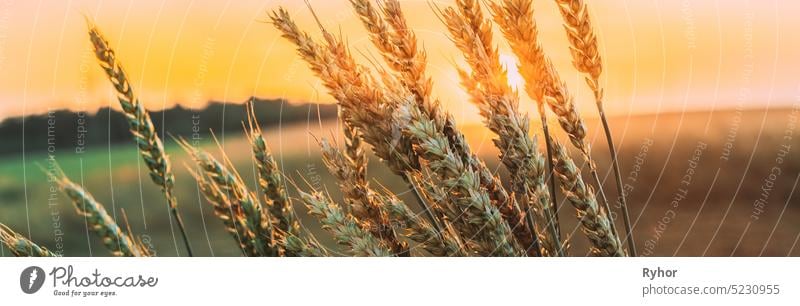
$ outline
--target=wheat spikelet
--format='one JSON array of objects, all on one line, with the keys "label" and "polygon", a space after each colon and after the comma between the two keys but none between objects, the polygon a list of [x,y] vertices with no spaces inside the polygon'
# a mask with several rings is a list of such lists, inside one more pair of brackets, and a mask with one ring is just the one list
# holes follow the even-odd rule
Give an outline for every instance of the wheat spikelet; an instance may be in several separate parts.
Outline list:
[{"label": "wheat spikelet", "polygon": [[142,257],[149,257],[153,256],[151,249],[146,246],[141,237],[136,237],[133,232],[128,221],[127,214],[124,208],[122,208],[121,211],[122,218],[125,225],[127,231],[126,233],[131,239],[133,243],[133,247],[137,249],[140,253]]},{"label": "wheat spikelet", "polygon": [[97,234],[102,240],[105,247],[111,251],[112,255],[117,256],[138,257],[147,256],[136,242],[128,236],[107,212],[103,205],[95,200],[92,195],[85,190],[80,186],[70,181],[62,171],[59,169],[52,172],[46,172],[51,181],[55,182],[64,193],[72,202],[78,214],[84,217],[91,231]]},{"label": "wheat spikelet", "polygon": [[[256,195],[250,192],[229,161],[225,158],[225,164],[221,163],[208,153],[192,146],[183,139],[177,139],[180,145],[188,153],[214,186],[219,189],[214,192],[225,196],[228,201],[226,205],[231,217],[235,219],[236,231],[240,236],[239,240],[245,243],[245,253],[249,256],[277,256],[279,251],[275,249],[273,227],[269,217],[262,207]],[[217,200],[218,195],[211,198]]]},{"label": "wheat spikelet", "polygon": [[370,256],[387,257],[393,255],[392,251],[377,238],[367,231],[361,228],[352,216],[347,216],[338,205],[331,201],[329,197],[319,192],[307,193],[299,190],[301,199],[309,209],[310,214],[318,217],[324,228],[332,233],[336,241],[340,244],[347,246],[352,253],[357,256]]},{"label": "wheat spikelet", "polygon": [[300,31],[285,9],[281,8],[269,14],[273,25],[282,32],[282,36],[288,40],[296,46],[298,54],[302,57],[347,114],[346,120],[362,131],[364,140],[371,145],[376,155],[387,163],[391,170],[402,177],[407,169],[419,169],[419,162],[410,145],[406,140],[393,137],[395,133],[390,123],[392,110],[391,103],[385,98],[382,90],[371,78],[364,68],[356,64],[341,42],[328,33],[324,32],[327,46],[318,45],[307,33]]},{"label": "wheat spikelet", "polygon": [[569,136],[572,143],[584,154],[588,154],[589,149],[585,141],[586,132],[584,124],[574,105],[572,98],[551,62],[544,53],[537,37],[538,31],[533,16],[532,4],[530,0],[503,0],[502,4],[490,3],[493,18],[500,28],[520,62],[519,69],[521,74],[526,82],[526,92],[537,102],[547,104],[558,117],[559,124]]},{"label": "wheat spikelet", "polygon": [[436,183],[446,190],[451,202],[465,214],[457,222],[461,222],[467,230],[466,236],[474,237],[481,245],[482,253],[486,255],[509,256],[521,255],[520,249],[513,237],[508,224],[501,216],[497,208],[491,205],[488,192],[480,186],[480,174],[464,164],[452,150],[446,137],[437,131],[435,123],[426,117],[416,105],[407,101],[397,111],[398,121],[407,123],[404,132],[415,140],[415,149],[419,155],[427,161],[427,166],[437,177]]},{"label": "wheat spikelet", "polygon": [[[323,28],[326,46],[320,46],[310,38],[308,34],[299,30],[287,12],[281,8],[269,15],[276,28],[282,32],[282,36],[297,46],[298,52],[326,87],[347,115],[344,120],[361,131],[363,140],[371,145],[376,156],[383,160],[394,173],[402,177],[415,192],[422,207],[435,226],[439,227],[427,204],[422,200],[416,187],[409,181],[408,172],[420,169],[419,160],[411,146],[411,142],[404,136],[393,122],[392,112],[396,106],[395,100],[386,98],[385,93],[373,80],[366,69],[355,63],[345,46]],[[391,79],[385,75],[385,80]],[[398,85],[397,90],[402,89]]]},{"label": "wheat spikelet", "polygon": [[432,87],[432,80],[426,75],[427,57],[425,51],[418,48],[415,34],[408,26],[398,0],[388,0],[383,3],[382,9],[385,20],[393,30],[383,34],[388,36],[395,47],[393,54],[389,55],[388,50],[382,50],[387,61],[397,63],[400,65],[391,65],[393,69],[401,75],[400,79],[403,83],[417,98],[417,102],[423,108],[424,112],[433,118],[445,119],[439,116],[438,103],[430,99],[430,95]]},{"label": "wheat spikelet", "polygon": [[[602,61],[598,50],[597,41],[589,15],[587,5],[581,0],[555,0],[565,23],[565,28],[570,45],[571,53],[573,60],[573,65],[580,71],[589,75],[591,80],[598,80],[602,71]],[[592,86],[592,89],[600,89],[596,86]]]},{"label": "wheat spikelet", "polygon": [[[509,205],[514,207],[513,199],[509,197],[499,181],[477,157],[472,153],[467,144],[464,137],[456,127],[452,117],[439,109],[439,102],[429,98],[431,81],[425,75],[426,56],[424,52],[416,50],[417,43],[414,34],[407,26],[398,1],[387,1],[383,7],[384,20],[395,30],[390,34],[393,44],[398,47],[392,50],[381,49],[381,44],[376,44],[390,65],[399,76],[405,90],[410,93],[414,101],[414,106],[422,117],[430,123],[434,130],[428,131],[446,140],[452,155],[475,171],[480,184],[485,189],[489,196],[492,204],[499,206]],[[395,101],[406,101],[408,96],[405,92],[393,93]],[[409,123],[402,119],[395,123],[400,130],[404,130]],[[393,66],[393,61],[405,64],[400,67]],[[383,35],[382,33],[372,31],[371,36]],[[367,24],[367,30],[376,28]],[[500,240],[499,244],[509,243]],[[371,19],[362,17],[362,21]],[[508,250],[501,250],[501,254]]]},{"label": "wheat spikelet", "polygon": [[578,219],[580,220],[582,229],[589,239],[592,245],[591,253],[600,256],[626,256],[618,238],[611,229],[611,224],[607,215],[599,207],[591,187],[584,183],[580,173],[580,169],[576,167],[563,146],[557,143],[554,146],[556,170],[560,178],[562,190],[569,202],[576,208]]},{"label": "wheat spikelet", "polygon": [[192,257],[192,252],[185,229],[177,207],[177,202],[174,192],[174,178],[168,157],[164,149],[162,141],[158,136],[149,114],[133,91],[126,74],[114,51],[95,25],[87,21],[89,28],[89,33],[96,57],[117,92],[117,97],[129,125],[129,129],[149,170],[149,174],[153,182],[161,188],[166,198],[172,214],[181,232],[188,254]]},{"label": "wheat spikelet", "polygon": [[241,208],[236,201],[230,201],[227,196],[204,172],[200,173],[187,165],[186,167],[189,172],[195,179],[201,192],[208,202],[212,205],[214,213],[219,219],[223,221],[226,231],[232,235],[243,254],[250,256],[258,256],[258,252],[248,239],[251,235],[244,224],[242,224],[238,221],[243,220]]},{"label": "wheat spikelet", "polygon": [[602,59],[598,51],[597,39],[593,29],[586,3],[581,0],[556,0],[565,23],[564,27],[569,41],[573,64],[577,70],[586,74],[586,82],[594,94],[597,109],[599,113],[604,130],[615,176],[618,196],[621,206],[626,233],[625,239],[629,244],[629,249],[632,256],[636,256],[635,240],[632,236],[632,230],[629,213],[624,193],[616,150],[603,106],[603,90],[600,86],[599,79],[602,72]]},{"label": "wheat spikelet", "polygon": [[319,242],[314,239],[305,239],[294,235],[286,234],[280,242],[286,250],[287,256],[298,257],[324,257],[329,256],[327,251]]},{"label": "wheat spikelet", "polygon": [[406,230],[406,237],[421,244],[422,248],[436,256],[467,256],[459,241],[446,231],[441,233],[434,228],[430,223],[419,217],[412,211],[399,199],[392,195],[381,196],[381,200],[384,204],[389,215],[396,222]]},{"label": "wheat spikelet", "polygon": [[[565,85],[560,79],[559,75],[549,58],[544,53],[538,41],[536,24],[533,18],[533,8],[530,0],[503,0],[501,4],[493,3],[489,4],[492,10],[495,22],[499,25],[514,52],[520,60],[520,73],[526,81],[526,91],[533,99],[538,101],[541,114],[544,102],[557,115],[560,126],[568,135],[572,144],[581,152],[584,158],[588,163],[594,183],[598,186],[597,190],[606,211],[610,213],[610,206],[603,190],[589,146],[585,139],[586,133],[584,124]],[[612,222],[612,231],[616,235],[616,228]]]},{"label": "wheat spikelet", "polygon": [[15,232],[0,222],[0,240],[11,252],[14,256],[21,257],[58,257],[59,255],[48,250],[47,248],[40,246],[21,235]]},{"label": "wheat spikelet", "polygon": [[[392,93],[395,101],[403,101],[408,94],[412,95],[421,112],[433,122],[440,133],[446,136],[453,151],[464,163],[478,172],[481,185],[488,190],[492,203],[497,206],[514,206],[513,199],[508,197],[507,193],[500,182],[483,163],[480,159],[473,154],[464,136],[458,129],[452,116],[441,110],[438,101],[430,97],[432,81],[426,74],[427,57],[424,51],[417,47],[417,40],[413,31],[408,27],[399,2],[395,0],[383,1],[380,14],[367,0],[352,0],[353,6],[370,34],[371,39],[389,65],[399,77],[404,89]],[[382,13],[383,22],[378,16]],[[389,27],[392,31],[386,32]]]},{"label": "wheat spikelet", "polygon": [[502,207],[501,211],[506,219],[512,224],[516,239],[534,255],[539,251],[534,244],[536,236],[533,224],[538,224],[542,240],[543,254],[557,255],[562,253],[558,248],[560,239],[554,215],[554,207],[546,191],[543,166],[544,160],[536,148],[535,140],[529,134],[529,118],[519,112],[518,95],[508,86],[506,70],[501,66],[497,51],[491,44],[492,39],[491,24],[484,19],[481,9],[474,1],[460,0],[458,4],[459,11],[447,7],[441,14],[455,44],[464,54],[472,72],[459,71],[463,85],[471,96],[471,101],[478,106],[486,124],[499,137],[493,140],[501,153],[500,159],[512,174],[512,186],[517,194],[524,198],[522,210],[531,215],[535,211],[540,218],[536,223],[533,218],[522,218],[526,215],[517,207]]},{"label": "wheat spikelet", "polygon": [[369,186],[365,176],[366,164],[366,159],[361,149],[352,145],[358,145],[358,140],[352,138],[357,132],[349,125],[345,123],[345,134],[348,139],[346,148],[347,156],[324,138],[319,142],[322,150],[323,161],[330,172],[336,178],[344,196],[345,201],[352,209],[352,213],[359,222],[360,226],[382,241],[398,255],[408,255],[407,245],[399,241],[387,214],[377,196]]},{"label": "wheat spikelet", "polygon": [[295,234],[298,230],[299,226],[293,214],[292,205],[282,180],[282,175],[271,153],[263,136],[255,115],[253,105],[254,102],[250,102],[248,108],[248,123],[247,136],[251,144],[253,156],[258,174],[258,184],[266,199],[267,207],[271,217],[276,220],[275,227],[281,232]]},{"label": "wheat spikelet", "polygon": [[[406,95],[411,94],[424,114],[433,120],[440,129],[449,139],[455,152],[464,160],[469,159],[471,154],[464,138],[458,131],[452,118],[440,110],[439,102],[430,97],[432,81],[426,74],[427,58],[425,51],[417,48],[417,40],[415,34],[408,26],[402,10],[398,1],[394,0],[384,1],[380,12],[373,7],[370,0],[351,0],[356,12],[369,32],[371,39],[389,66],[398,75],[397,79],[404,87],[392,93],[397,101],[404,99]],[[378,16],[383,15],[383,20]]]}]

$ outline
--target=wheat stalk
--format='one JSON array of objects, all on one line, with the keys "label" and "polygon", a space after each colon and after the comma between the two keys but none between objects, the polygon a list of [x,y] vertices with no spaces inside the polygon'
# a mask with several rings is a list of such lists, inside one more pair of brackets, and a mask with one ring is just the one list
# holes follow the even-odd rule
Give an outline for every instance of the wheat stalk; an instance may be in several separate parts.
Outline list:
[{"label": "wheat stalk", "polygon": [[190,155],[197,165],[205,174],[218,190],[217,192],[225,196],[229,203],[224,204],[229,208],[231,217],[236,218],[235,225],[243,227],[235,229],[237,233],[243,236],[238,240],[244,239],[246,254],[250,256],[277,256],[279,251],[275,249],[273,227],[269,217],[262,208],[259,200],[246,186],[227,158],[224,158],[225,164],[218,161],[208,153],[192,146],[183,139],[177,139],[178,142],[186,152]]},{"label": "wheat stalk", "polygon": [[14,256],[21,257],[58,257],[59,255],[50,251],[46,248],[38,245],[30,240],[12,230],[0,222],[0,240],[10,251]]},{"label": "wheat stalk", "polygon": [[96,57],[117,92],[117,97],[129,125],[129,129],[139,148],[140,153],[148,168],[152,181],[161,188],[167,200],[171,213],[179,228],[188,254],[192,257],[192,251],[183,222],[177,207],[177,200],[174,194],[174,176],[171,170],[170,162],[150,117],[142,104],[135,95],[124,70],[114,51],[103,36],[97,26],[87,20],[90,38],[93,45]]},{"label": "wheat stalk", "polygon": [[577,70],[586,74],[586,82],[594,94],[597,109],[600,116],[612,162],[612,166],[616,181],[616,186],[623,216],[629,250],[632,256],[636,257],[636,247],[630,222],[630,218],[622,182],[616,150],[603,105],[603,90],[600,85],[599,81],[602,71],[602,59],[598,51],[598,45],[591,21],[586,3],[581,0],[556,0],[565,24],[565,30],[569,41],[573,64]]},{"label": "wheat stalk", "polygon": [[[405,100],[407,94],[411,94],[422,113],[434,123],[440,133],[446,136],[453,152],[468,166],[478,172],[481,185],[488,190],[492,203],[496,206],[515,206],[514,199],[510,198],[500,182],[483,163],[483,162],[472,153],[463,135],[458,129],[452,116],[441,110],[439,101],[430,97],[432,82],[430,78],[426,75],[427,57],[425,52],[419,48],[415,34],[408,26],[398,0],[390,0],[383,2],[379,13],[377,9],[372,6],[368,0],[351,0],[356,12],[361,18],[362,22],[370,33],[371,40],[381,53],[384,59],[397,75],[404,90],[400,92],[393,92],[394,100],[399,101]],[[383,15],[383,22],[378,16]]]},{"label": "wheat stalk", "polygon": [[318,217],[324,228],[332,233],[336,241],[340,244],[347,246],[352,253],[357,256],[372,256],[385,257],[392,256],[393,252],[376,237],[362,228],[354,218],[345,214],[339,205],[331,201],[329,197],[319,192],[307,193],[299,190],[300,197],[308,208],[311,215]]},{"label": "wheat stalk", "polygon": [[436,222],[427,203],[423,201],[416,187],[410,181],[406,171],[419,169],[419,160],[411,147],[411,143],[405,138],[391,121],[395,102],[385,97],[384,92],[373,80],[367,71],[361,66],[356,64],[343,44],[323,28],[326,46],[318,45],[307,33],[300,31],[285,9],[280,8],[270,14],[273,25],[282,32],[282,36],[295,45],[298,53],[307,63],[342,108],[348,115],[344,119],[361,130],[362,138],[371,145],[376,155],[385,162],[394,173],[402,177],[410,186],[424,210],[435,226]]},{"label": "wheat stalk", "polygon": [[295,219],[293,213],[291,200],[289,198],[282,179],[282,175],[267,145],[262,133],[255,114],[252,100],[248,107],[248,122],[247,137],[251,144],[253,156],[258,174],[258,184],[265,197],[268,210],[272,218],[276,220],[275,225],[276,233],[296,234],[299,229],[299,225]]},{"label": "wheat stalk", "polygon": [[107,212],[103,205],[95,200],[93,196],[80,186],[70,181],[60,169],[54,171],[45,171],[51,181],[55,182],[64,193],[72,202],[78,214],[85,218],[89,228],[101,238],[106,248],[109,249],[114,256],[139,257],[148,255],[135,240],[131,239],[114,220]]},{"label": "wheat stalk", "polygon": [[[549,58],[545,55],[538,40],[538,32],[533,16],[533,10],[531,0],[503,0],[501,4],[489,3],[495,21],[500,27],[512,49],[520,61],[520,73],[526,81],[526,93],[541,104],[547,104],[551,110],[557,115],[560,126],[568,135],[572,144],[580,151],[589,165],[591,176],[598,187],[597,191],[604,204],[604,209],[610,213],[610,206],[603,190],[589,146],[585,139],[586,131],[584,124],[565,85],[560,79],[559,75]],[[616,236],[616,228],[612,222],[612,230]],[[543,113],[543,106],[539,105],[540,113]],[[549,147],[552,151],[552,142]]]},{"label": "wheat stalk", "polygon": [[542,245],[546,254],[553,255],[564,255],[560,248],[560,236],[555,219],[555,209],[546,191],[543,168],[544,160],[537,150],[535,141],[529,134],[529,118],[519,112],[518,95],[508,86],[506,70],[500,64],[498,53],[492,43],[491,24],[484,19],[481,9],[475,1],[461,0],[457,2],[459,10],[447,7],[441,14],[454,42],[465,56],[473,72],[469,73],[459,69],[462,84],[470,95],[472,102],[478,106],[486,124],[498,137],[493,140],[501,154],[500,159],[512,175],[512,186],[515,192],[523,198],[524,209],[530,217],[535,210],[541,217],[537,223],[533,218],[523,219],[524,214],[516,207],[506,207],[502,214],[516,217],[506,219],[517,222],[512,223],[516,238],[529,249],[529,253],[538,252],[534,245],[535,232],[534,223],[543,227],[538,230],[542,235]]},{"label": "wheat stalk", "polygon": [[360,226],[382,241],[398,255],[408,255],[408,246],[399,241],[387,214],[374,191],[370,188],[366,178],[366,158],[363,154],[362,149],[358,146],[358,140],[353,138],[358,133],[349,124],[345,124],[345,134],[348,144],[344,154],[326,139],[323,138],[320,142],[323,160],[330,173],[336,178],[343,194],[345,201],[352,209],[352,213],[359,222]]},{"label": "wheat stalk", "polygon": [[580,220],[582,229],[589,239],[592,245],[591,253],[600,256],[625,256],[622,246],[618,238],[611,229],[611,225],[610,218],[599,207],[591,187],[584,183],[580,173],[580,169],[576,167],[574,163],[562,145],[555,143],[554,147],[556,170],[560,178],[562,190],[569,202],[576,208],[578,219]]}]

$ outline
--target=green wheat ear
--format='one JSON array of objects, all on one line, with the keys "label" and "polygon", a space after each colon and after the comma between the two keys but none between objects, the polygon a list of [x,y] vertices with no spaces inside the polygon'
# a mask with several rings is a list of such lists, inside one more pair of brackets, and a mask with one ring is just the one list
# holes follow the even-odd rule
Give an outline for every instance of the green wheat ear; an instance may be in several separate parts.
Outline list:
[{"label": "green wheat ear", "polygon": [[0,240],[11,252],[13,254],[18,257],[58,257],[59,255],[50,251],[46,248],[38,245],[30,240],[12,230],[0,222]]},{"label": "green wheat ear", "polygon": [[140,153],[148,168],[150,177],[155,184],[160,186],[167,200],[172,216],[179,228],[189,256],[192,256],[192,252],[183,222],[177,207],[177,200],[174,193],[174,178],[168,157],[164,149],[162,141],[159,137],[148,113],[134,92],[130,84],[129,79],[115,53],[96,25],[86,18],[89,29],[89,35],[98,61],[114,87],[123,112],[129,124],[129,129],[139,149]]},{"label": "green wheat ear", "polygon": [[291,200],[288,195],[283,181],[282,174],[271,152],[263,135],[254,110],[254,101],[250,101],[247,106],[247,110],[248,120],[246,130],[246,135],[251,144],[252,152],[258,175],[258,185],[266,200],[267,209],[271,217],[276,220],[275,226],[279,233],[285,233],[289,235],[296,235],[299,230],[299,224],[296,219],[294,213]]},{"label": "green wheat ear", "polygon": [[138,257],[145,257],[150,255],[136,240],[130,238],[117,223],[108,213],[103,205],[96,200],[89,192],[79,185],[71,181],[63,172],[57,164],[55,171],[47,171],[43,169],[49,179],[57,184],[59,188],[72,202],[78,214],[85,218],[90,230],[97,234],[102,240],[107,249],[115,256]]}]

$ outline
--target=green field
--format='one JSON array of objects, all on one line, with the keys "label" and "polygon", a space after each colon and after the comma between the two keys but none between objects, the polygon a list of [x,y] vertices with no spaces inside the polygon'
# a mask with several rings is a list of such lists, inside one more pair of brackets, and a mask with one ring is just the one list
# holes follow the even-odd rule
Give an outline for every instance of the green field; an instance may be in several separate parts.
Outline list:
[{"label": "green field", "polygon": [[[120,144],[107,147],[88,148],[83,155],[72,152],[55,152],[54,156],[63,170],[71,180],[84,186],[122,224],[122,212],[126,212],[132,231],[150,243],[158,256],[185,255],[181,241],[176,245],[173,237],[180,239],[177,227],[171,227],[171,218],[161,191],[151,182],[146,169],[133,145]],[[35,153],[22,156],[0,158],[0,221],[33,240],[51,249],[72,256],[108,256],[109,254],[92,233],[88,234],[82,217],[77,215],[70,201],[57,190],[55,185],[50,183],[42,169],[50,166],[47,153]],[[180,207],[195,253],[202,256],[234,256],[240,254],[236,245],[200,194],[194,181],[184,165],[193,165],[188,157],[177,144],[170,140],[166,145],[176,177],[176,193]],[[291,153],[277,154],[276,158],[286,174],[304,186],[307,182],[316,188],[328,190],[334,196],[339,196],[335,182],[327,172],[315,146],[310,151],[300,150],[292,144]],[[255,191],[256,182],[246,140],[238,134],[226,140],[225,150],[250,188]],[[386,171],[375,170],[381,182],[396,189],[400,194],[404,192],[402,182]],[[302,223],[313,232],[319,232],[317,222],[306,216],[304,207],[297,206]],[[214,142],[209,140],[199,145],[219,157],[219,151]],[[378,163],[372,162],[376,170],[383,166]],[[328,241],[324,235],[319,240]],[[10,255],[6,250],[3,255]]]}]

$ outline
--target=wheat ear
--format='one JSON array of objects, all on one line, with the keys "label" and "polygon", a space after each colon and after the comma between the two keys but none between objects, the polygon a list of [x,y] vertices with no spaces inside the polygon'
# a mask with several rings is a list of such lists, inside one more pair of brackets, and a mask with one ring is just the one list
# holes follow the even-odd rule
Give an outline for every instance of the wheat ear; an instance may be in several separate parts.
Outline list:
[{"label": "wheat ear", "polygon": [[301,237],[289,234],[283,235],[281,243],[286,250],[287,256],[296,257],[325,257],[330,256],[328,252],[316,239],[310,238],[306,239]]},{"label": "wheat ear", "polygon": [[238,238],[245,243],[245,253],[249,256],[277,256],[279,252],[275,248],[273,227],[269,217],[262,207],[260,202],[255,194],[250,192],[227,158],[224,164],[218,161],[208,153],[192,146],[183,139],[177,139],[179,143],[218,190],[217,192],[227,198],[231,217],[235,218],[236,232],[244,237]]},{"label": "wheat ear", "polygon": [[466,165],[452,150],[448,140],[442,133],[438,131],[435,123],[424,115],[416,104],[407,102],[397,110],[398,122],[406,122],[405,132],[415,141],[415,149],[419,155],[427,161],[427,166],[431,172],[436,174],[436,183],[444,189],[449,196],[449,201],[459,208],[463,214],[457,222],[461,222],[467,230],[466,235],[481,243],[482,254],[501,256],[517,256],[521,254],[520,247],[516,243],[508,224],[502,217],[496,206],[492,206],[488,191],[480,186],[480,174]]},{"label": "wheat ear", "polygon": [[[503,0],[502,5],[495,2],[488,3],[493,18],[498,25],[512,49],[519,59],[518,68],[525,81],[525,92],[536,102],[546,146],[548,169],[548,179],[552,203],[557,203],[554,166],[552,162],[552,138],[545,109],[547,102],[545,98],[545,92],[546,84],[545,75],[541,74],[546,69],[536,68],[540,63],[545,64],[545,56],[541,47],[537,41],[538,30],[533,19],[531,2],[527,0]],[[561,123],[566,130],[575,131],[571,134],[581,134],[581,123],[570,124],[568,120],[566,123]],[[559,214],[554,214],[557,222]],[[565,110],[561,113],[570,113]]]},{"label": "wheat ear", "polygon": [[[550,60],[545,54],[538,40],[538,33],[533,16],[533,9],[531,0],[503,0],[501,4],[493,3],[489,4],[493,13],[494,20],[500,27],[514,52],[520,60],[520,73],[526,81],[526,91],[533,99],[545,104],[555,113],[562,129],[567,133],[573,146],[579,149],[589,165],[591,175],[597,187],[598,194],[603,203],[605,211],[610,212],[610,206],[605,194],[588,144],[585,139],[586,131],[583,121],[574,105],[573,98]],[[612,222],[612,229],[616,236],[616,228]],[[539,106],[540,114],[543,108]]]},{"label": "wheat ear", "polygon": [[577,216],[581,224],[582,229],[589,239],[592,245],[591,253],[600,256],[625,256],[622,246],[618,238],[611,229],[610,218],[599,207],[591,187],[585,184],[581,176],[580,170],[571,159],[562,145],[555,143],[554,148],[556,169],[560,179],[562,190],[569,202],[574,206],[577,211]]},{"label": "wheat ear", "polygon": [[394,131],[390,121],[393,107],[389,100],[387,100],[381,87],[374,82],[368,71],[354,61],[344,45],[327,31],[323,31],[326,45],[317,44],[307,33],[300,31],[285,9],[281,8],[269,14],[273,25],[282,32],[282,36],[296,46],[298,54],[302,57],[343,109],[348,115],[345,119],[362,131],[364,140],[371,145],[377,156],[384,160],[394,173],[401,175],[408,169],[419,169],[419,161],[407,141],[393,137]]},{"label": "wheat ear", "polygon": [[[374,44],[379,50],[385,60],[396,74],[403,87],[403,91],[393,93],[395,101],[404,101],[407,94],[411,94],[422,113],[435,124],[440,133],[446,136],[453,152],[457,156],[467,165],[478,172],[481,185],[488,190],[492,203],[497,206],[516,205],[508,195],[501,183],[471,150],[463,134],[459,131],[453,118],[448,114],[440,109],[439,101],[430,97],[432,81],[426,74],[427,58],[425,51],[419,48],[415,34],[408,26],[399,2],[395,0],[389,0],[381,3],[381,8],[375,8],[369,0],[352,0],[351,3],[367,29]],[[432,220],[439,230],[443,230],[436,220],[432,218],[428,206],[426,212]],[[415,187],[414,192],[420,192]]]},{"label": "wheat ear", "polygon": [[231,234],[236,240],[239,247],[243,254],[250,256],[258,256],[256,248],[249,244],[248,236],[250,236],[245,225],[238,223],[243,219],[241,209],[235,201],[230,201],[227,196],[204,172],[200,172],[187,165],[186,166],[187,170],[195,179],[201,192],[208,202],[212,205],[214,213],[223,223],[227,232]]},{"label": "wheat ear", "polygon": [[116,256],[139,257],[147,256],[135,241],[129,237],[107,212],[103,205],[95,200],[92,195],[80,186],[70,181],[60,169],[46,172],[51,181],[55,182],[64,193],[72,202],[78,214],[85,217],[89,228],[101,238],[105,247],[111,251],[112,255]]},{"label": "wheat ear", "polygon": [[[462,84],[470,95],[471,101],[478,106],[486,124],[499,137],[493,140],[501,154],[500,159],[512,175],[512,186],[515,192],[525,200],[521,202],[528,216],[527,220],[517,207],[506,207],[505,211],[501,209],[504,216],[511,215],[517,218],[505,218],[516,223],[513,228],[516,238],[529,250],[530,256],[539,251],[535,247],[535,234],[534,223],[541,227],[543,253],[549,255],[563,255],[560,245],[560,236],[555,216],[555,208],[547,193],[544,170],[544,159],[537,150],[535,140],[529,134],[529,118],[519,112],[518,95],[508,86],[506,70],[501,66],[496,48],[492,44],[491,23],[484,19],[482,12],[477,2],[468,0],[457,1],[458,9],[446,8],[441,14],[455,44],[462,52],[471,68],[471,74],[459,69]],[[536,223],[532,217],[535,212],[541,216]]]},{"label": "wheat ear", "polygon": [[318,45],[306,32],[300,31],[285,9],[280,8],[270,14],[273,25],[281,32],[283,37],[295,45],[298,53],[309,65],[311,69],[323,83],[347,115],[344,119],[361,130],[362,138],[371,145],[376,155],[385,162],[394,173],[401,176],[407,182],[433,224],[437,225],[429,206],[423,199],[417,188],[411,182],[407,174],[408,170],[420,169],[419,161],[409,142],[391,122],[394,102],[386,98],[383,90],[372,79],[365,68],[355,63],[344,45],[329,33],[323,29],[326,45]]},{"label": "wheat ear", "polygon": [[384,206],[389,215],[396,222],[406,230],[406,237],[418,243],[427,251],[436,256],[466,256],[464,248],[450,233],[437,231],[430,223],[419,217],[412,211],[399,199],[393,195],[386,195],[381,197]]},{"label": "wheat ear", "polygon": [[332,233],[335,239],[338,243],[348,247],[351,252],[357,256],[372,256],[385,257],[392,256],[393,252],[376,237],[362,228],[354,218],[345,214],[339,205],[335,203],[327,196],[320,192],[307,193],[302,191],[298,191],[302,200],[308,208],[310,214],[318,217],[324,228]]},{"label": "wheat ear", "polygon": [[625,240],[627,240],[630,255],[636,257],[636,248],[630,221],[630,217],[622,181],[616,149],[603,105],[603,91],[599,81],[602,71],[602,59],[598,51],[598,45],[591,21],[586,3],[582,0],[556,0],[564,22],[564,26],[569,42],[574,65],[578,71],[586,74],[586,82],[594,94],[597,109],[600,116],[612,162],[612,166],[616,181],[616,186],[623,216],[626,233]]},{"label": "wheat ear", "polygon": [[276,220],[275,225],[276,229],[280,232],[291,234],[297,234],[299,227],[292,210],[292,203],[288,195],[282,178],[282,174],[279,169],[271,153],[263,136],[255,114],[252,100],[248,105],[248,124],[247,135],[251,144],[253,156],[258,174],[258,184],[266,199],[268,210],[272,218]]},{"label": "wheat ear", "polygon": [[100,32],[97,26],[88,21],[89,35],[97,58],[101,67],[105,71],[116,91],[119,102],[129,124],[129,129],[139,148],[140,153],[148,168],[152,181],[161,188],[167,200],[172,216],[179,228],[188,254],[192,257],[192,252],[184,224],[177,206],[177,200],[174,194],[174,178],[168,157],[149,115],[142,104],[135,95],[124,70],[114,51]]},{"label": "wheat ear", "polygon": [[0,222],[0,240],[11,252],[14,256],[21,257],[58,257],[59,255],[50,251],[46,248],[38,245],[30,240],[12,230]]},{"label": "wheat ear", "polygon": [[360,226],[382,241],[398,255],[408,255],[408,247],[399,240],[387,214],[374,191],[370,188],[365,176],[366,164],[366,159],[359,157],[364,154],[360,152],[361,148],[352,147],[358,144],[358,140],[352,138],[358,132],[345,123],[345,136],[349,139],[345,155],[334,145],[324,138],[320,142],[322,153],[323,161],[330,172],[337,180],[344,197],[345,203],[348,204],[354,217],[358,220]]}]

